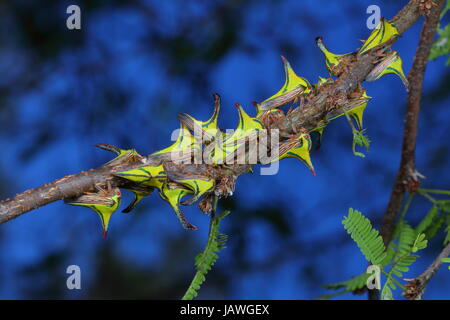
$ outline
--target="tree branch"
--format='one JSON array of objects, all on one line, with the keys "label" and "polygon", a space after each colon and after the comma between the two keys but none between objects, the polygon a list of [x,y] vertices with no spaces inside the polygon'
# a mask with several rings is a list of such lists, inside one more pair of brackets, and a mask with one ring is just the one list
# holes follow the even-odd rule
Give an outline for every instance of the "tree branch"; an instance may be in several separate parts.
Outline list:
[{"label": "tree branch", "polygon": [[443,250],[424,272],[418,277],[414,279],[409,280],[409,282],[406,286],[405,285],[406,289],[403,294],[405,297],[411,300],[419,300],[421,299],[427,285],[432,277],[434,276],[441,266],[443,262],[442,260],[450,255],[450,241]]},{"label": "tree branch", "polygon": [[408,80],[410,84],[406,110],[401,162],[386,211],[382,220],[381,234],[386,245],[390,242],[394,231],[396,218],[402,204],[403,196],[406,191],[414,193],[419,188],[420,184],[419,179],[421,176],[416,169],[415,158],[416,141],[424,75],[430,52],[443,6],[445,0],[438,0],[437,5],[433,7],[425,18],[418,46],[411,70],[408,76]]},{"label": "tree branch", "polygon": [[130,185],[130,181],[113,176],[112,173],[124,169],[129,168],[130,163],[113,166],[105,166],[76,174],[69,175],[36,188],[28,190],[13,197],[0,201],[0,224],[17,217],[22,214],[30,211],[55,201],[81,196],[84,192],[95,190],[95,185],[100,184],[104,185],[109,181],[112,186],[123,187]]},{"label": "tree branch", "polygon": [[[116,167],[105,166],[75,175],[70,175],[40,187],[26,191],[12,198],[0,201],[0,224],[8,221],[26,212],[55,201],[82,195],[85,192],[93,191],[95,184],[110,182],[112,186],[123,187],[125,183],[123,179],[114,176],[114,172],[123,171],[157,162],[158,158],[150,157],[142,157],[143,163],[132,163],[122,164]],[[275,128],[286,134],[296,133],[302,130],[308,131],[313,129],[331,113],[347,112],[345,104],[333,103],[336,99],[346,96],[356,90],[373,68],[378,58],[372,49],[366,53],[355,56],[355,60],[341,76],[331,84],[320,88],[317,93],[300,108],[294,109],[281,124],[274,124],[268,127],[269,130]],[[206,173],[220,180],[215,190],[226,187],[226,182],[235,181],[240,174],[248,172],[249,165],[214,166],[206,164],[189,166],[193,173]],[[401,35],[420,17],[419,5],[417,0],[411,0],[392,20]],[[380,47],[386,47],[391,45],[396,39]],[[166,159],[170,166],[170,160]]]}]

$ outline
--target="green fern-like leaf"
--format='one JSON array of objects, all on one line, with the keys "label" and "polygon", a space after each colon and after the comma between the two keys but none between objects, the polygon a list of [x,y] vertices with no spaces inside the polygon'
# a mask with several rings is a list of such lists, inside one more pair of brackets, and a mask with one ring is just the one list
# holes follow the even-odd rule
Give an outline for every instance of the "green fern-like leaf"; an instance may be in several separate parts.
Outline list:
[{"label": "green fern-like leaf", "polygon": [[392,260],[393,264],[397,263],[399,261],[406,256],[410,255],[416,242],[416,241],[422,243],[424,236],[423,234],[418,234],[406,221],[402,220],[398,224],[399,232],[398,234],[395,253]]},{"label": "green fern-like leaf", "polygon": [[[406,233],[403,229],[405,227],[405,223],[403,220],[399,220],[401,221],[396,225],[392,239],[394,240],[390,242],[387,248],[386,252],[386,256],[383,262],[382,261],[382,266],[385,267],[389,265],[394,259],[398,254],[399,246],[399,242],[404,248],[405,244],[405,236],[410,233],[410,231]],[[408,238],[410,242],[415,240],[414,239],[414,235],[410,235]],[[402,239],[402,241],[399,241],[400,236],[403,232]]]},{"label": "green fern-like leaf", "polygon": [[396,254],[397,250],[397,244],[393,241],[391,241],[388,246],[386,250],[386,254],[385,258],[381,264],[384,267],[390,264]]},{"label": "green fern-like leaf", "polygon": [[[415,229],[416,234],[424,233],[427,239],[430,240],[432,239],[444,224],[448,225],[450,224],[450,220],[446,221],[448,219],[450,210],[450,200],[439,200],[433,206]],[[449,230],[448,227],[446,228],[447,236],[444,243],[450,242],[450,236],[448,233]]]},{"label": "green fern-like leaf", "polygon": [[396,278],[403,278],[403,274],[409,271],[409,266],[413,264],[417,260],[418,256],[411,253],[413,253],[426,248],[428,241],[426,238],[425,234],[421,233],[417,234],[415,230],[403,220],[399,222],[400,229],[398,237],[397,249],[393,255],[392,266],[389,272],[385,274],[387,278],[386,282],[382,289],[381,298],[384,300],[392,300],[393,298],[392,290],[396,290],[396,284],[404,288],[403,286],[399,284]]},{"label": "green fern-like leaf", "polygon": [[397,249],[396,253],[394,257],[394,261],[402,257],[411,253],[412,249],[413,246],[417,236],[417,234],[415,231],[406,221],[403,220],[399,222],[400,232],[398,238]]},{"label": "green fern-like leaf", "polygon": [[[430,54],[429,59],[434,60],[440,56],[449,56],[450,54],[450,24],[448,24],[442,29],[439,23],[437,30],[438,35],[439,33],[439,37],[433,44]],[[446,6],[441,14],[441,20],[446,13],[446,12],[450,10],[450,1],[448,0]],[[448,67],[450,64],[450,56],[446,63]]]},{"label": "green fern-like leaf", "polygon": [[366,129],[360,130],[355,130],[357,129],[353,130],[353,143],[352,148],[354,155],[359,156],[364,158],[365,156],[363,153],[356,151],[356,146],[363,147],[365,147],[367,152],[369,152],[370,142],[371,142],[367,135],[365,133]]},{"label": "green fern-like leaf", "polygon": [[419,234],[414,242],[412,249],[412,251],[413,253],[423,249],[427,247],[428,243],[428,240],[426,240],[425,234],[421,233],[422,234]]},{"label": "green fern-like leaf", "polygon": [[358,131],[354,132],[354,140],[355,144],[361,147],[365,147],[367,151],[369,151],[370,143],[371,142],[367,135],[365,133],[366,129],[365,129]]},{"label": "green fern-like leaf", "polygon": [[450,241],[450,215],[448,215],[446,219],[446,223],[447,225],[445,230],[446,234],[446,236],[444,240],[444,245],[447,245]]},{"label": "green fern-like leaf", "polygon": [[[444,263],[450,263],[450,258],[443,258],[442,261]],[[450,271],[450,266],[448,268]]]},{"label": "green fern-like leaf", "polygon": [[390,286],[388,284],[387,286],[385,285],[382,290],[381,295],[381,299],[384,300],[394,300],[392,291]]},{"label": "green fern-like leaf", "polygon": [[438,207],[436,205],[432,207],[427,214],[422,220],[416,228],[415,231],[418,233],[422,233],[431,226],[437,217],[438,217],[439,211]]},{"label": "green fern-like leaf", "polygon": [[446,218],[445,216],[441,214],[434,220],[432,225],[424,231],[425,234],[427,239],[430,240],[434,237],[444,224],[446,220]]},{"label": "green fern-like leaf", "polygon": [[197,271],[188,289],[182,299],[183,300],[192,300],[198,295],[198,291],[205,280],[205,277],[217,260],[218,256],[217,254],[221,249],[225,248],[225,244],[227,239],[226,235],[219,232],[220,221],[229,214],[229,211],[225,211],[221,214],[211,218],[208,240],[204,251],[197,255],[195,262],[195,266]]},{"label": "green fern-like leaf", "polygon": [[438,203],[439,208],[443,211],[447,213],[450,213],[450,200],[439,200]]},{"label": "green fern-like leaf", "polygon": [[348,280],[337,283],[331,284],[327,284],[322,286],[323,288],[333,290],[343,289],[343,287],[347,291],[355,291],[355,290],[363,288],[366,284],[368,278],[369,278],[370,274],[366,273],[363,273],[359,275],[352,278]]},{"label": "green fern-like leaf", "polygon": [[346,217],[342,222],[348,233],[356,243],[362,253],[368,261],[375,265],[380,265],[384,260],[386,256],[386,250],[382,239],[377,230],[373,229],[369,220],[358,211],[350,208],[348,217]]},{"label": "green fern-like leaf", "polygon": [[[323,288],[330,290],[334,290],[338,292],[336,292],[318,297],[317,300],[327,300],[337,296],[345,294],[350,292],[355,293],[360,289],[364,288],[370,275],[369,273],[363,273],[352,278],[348,280],[337,283],[322,285],[322,289]],[[337,291],[341,289],[341,291]]]}]

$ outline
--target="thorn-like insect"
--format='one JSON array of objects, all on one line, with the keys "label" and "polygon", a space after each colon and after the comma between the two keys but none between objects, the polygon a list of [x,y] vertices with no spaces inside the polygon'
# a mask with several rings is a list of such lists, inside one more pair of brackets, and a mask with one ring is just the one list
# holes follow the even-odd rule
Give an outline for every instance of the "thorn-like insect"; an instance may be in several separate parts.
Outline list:
[{"label": "thorn-like insect", "polygon": [[143,162],[145,158],[141,156],[135,149],[131,149],[125,150],[110,144],[96,144],[95,146],[101,149],[115,153],[117,156],[113,159],[104,164],[106,166],[115,164],[121,161],[138,162]]},{"label": "thorn-like insect", "polygon": [[316,132],[318,134],[317,143],[315,149],[315,151],[319,150],[321,146],[323,134],[324,130],[326,126],[325,122],[323,125],[319,125],[316,129],[312,130],[312,132]]},{"label": "thorn-like insect", "polygon": [[118,176],[146,186],[157,188],[162,199],[168,202],[174,210],[183,227],[187,229],[198,229],[189,223],[185,218],[179,206],[181,200],[185,195],[194,193],[192,191],[179,184],[168,182],[167,175],[162,164],[157,166],[146,166],[129,170],[128,171],[115,173]]},{"label": "thorn-like insect", "polygon": [[108,183],[106,189],[96,185],[98,191],[94,193],[87,193],[79,197],[72,199],[65,200],[66,205],[67,204],[88,207],[97,213],[101,220],[103,232],[103,237],[105,237],[107,233],[110,219],[113,213],[117,210],[120,205],[121,199],[121,194],[119,188],[112,188],[110,183]]},{"label": "thorn-like insect", "polygon": [[162,199],[169,203],[175,212],[178,219],[182,225],[185,229],[194,230],[198,228],[191,224],[185,217],[179,206],[181,200],[185,195],[192,194],[192,191],[178,184],[174,183],[165,183],[162,187],[160,191],[160,195]]},{"label": "thorn-like insect", "polygon": [[292,139],[290,139],[285,142],[280,143],[279,148],[279,153],[278,157],[271,160],[270,162],[278,161],[290,157],[298,159],[302,161],[311,171],[314,176],[316,175],[310,156],[310,152],[312,144],[310,136],[308,133],[303,133]]},{"label": "thorn-like insect", "polygon": [[351,54],[352,53],[342,54],[335,54],[330,52],[325,46],[323,42],[323,38],[321,37],[317,37],[316,39],[316,43],[320,50],[321,50],[325,57],[326,66],[330,74],[330,75],[337,76],[339,73],[335,71],[337,70],[336,69],[345,57]]},{"label": "thorn-like insect", "polygon": [[333,79],[331,78],[324,78],[319,76],[318,79],[320,80],[317,82],[318,83],[314,85],[314,89],[317,90],[325,84],[333,82]]},{"label": "thorn-like insect", "polygon": [[213,140],[220,131],[218,127],[218,119],[220,108],[220,95],[216,94],[213,94],[214,100],[214,112],[210,119],[206,121],[200,121],[196,119],[188,114],[184,113],[178,115],[180,122],[186,126],[190,130],[195,133],[202,133],[203,137],[202,136],[202,141],[209,142]]},{"label": "thorn-like insect", "polygon": [[159,151],[153,153],[148,157],[160,156],[164,156],[164,160],[169,160],[178,159],[176,160],[182,162],[187,159],[190,160],[195,152],[199,152],[200,145],[196,141],[195,137],[186,126],[182,121],[181,126],[179,130],[177,139],[172,145]]},{"label": "thorn-like insect", "polygon": [[181,202],[181,204],[186,205],[191,205],[199,199],[205,194],[213,191],[215,186],[215,180],[211,178],[205,177],[204,178],[186,179],[175,180],[179,183],[193,191],[193,196],[185,201]]},{"label": "thorn-like insect", "polygon": [[366,91],[363,87],[362,90],[362,95],[355,99],[349,101],[350,105],[354,105],[354,107],[350,107],[347,112],[348,115],[356,122],[358,130],[362,130],[363,128],[363,115],[368,103],[368,102],[371,98],[371,97],[367,95]]},{"label": "thorn-like insect", "polygon": [[[109,165],[113,165],[117,163],[121,163],[122,161],[131,162],[144,162],[144,157],[137,153],[135,149],[124,150],[113,145],[107,144],[97,144],[96,146],[102,149],[115,153],[118,156],[105,164],[105,166]],[[134,199],[127,208],[126,208],[121,212],[127,213],[131,211],[137,204],[141,200],[152,193],[152,189],[146,190],[140,190],[126,187],[128,188],[124,188],[131,191],[134,195]]]},{"label": "thorn-like insect", "polygon": [[132,192],[133,192],[134,198],[132,202],[124,209],[122,211],[123,213],[127,213],[131,212],[142,199],[152,194],[153,189],[145,190],[140,190],[129,188],[126,189]]},{"label": "thorn-like insect", "polygon": [[153,187],[161,190],[162,186],[166,181],[167,177],[166,173],[162,164],[155,166],[145,166],[121,172],[114,173],[114,175],[127,179],[134,182],[142,184],[149,187]]},{"label": "thorn-like insect", "polygon": [[197,169],[197,164],[185,165],[177,165],[166,163],[164,163],[164,168],[167,175],[168,181],[172,181],[177,183],[187,188],[193,192],[193,196],[188,199],[181,202],[181,204],[186,205],[191,205],[204,195],[213,191],[215,186],[215,179],[211,177],[204,174],[200,174],[196,173]]},{"label": "thorn-like insect", "polygon": [[238,111],[239,119],[238,126],[233,134],[237,137],[242,137],[249,134],[247,133],[249,132],[257,131],[263,129],[264,129],[264,125],[256,117],[252,117],[248,115],[240,104],[235,102],[235,105]]},{"label": "thorn-like insect", "polygon": [[238,111],[239,119],[238,125],[234,132],[225,137],[223,143],[215,143],[213,148],[214,154],[210,157],[213,164],[224,163],[236,155],[236,151],[241,147],[245,147],[245,142],[256,140],[258,131],[264,129],[264,125],[258,118],[249,116],[244,110],[240,104],[235,103]]},{"label": "thorn-like insect", "polygon": [[394,74],[398,76],[402,81],[407,90],[409,91],[409,86],[408,81],[403,71],[402,60],[396,51],[393,51],[387,56],[377,65],[373,69],[366,78],[366,81],[373,81],[377,80],[383,76],[387,74]]},{"label": "thorn-like insect", "polygon": [[[345,107],[346,111],[341,113],[329,116],[326,120],[328,122],[347,114],[349,116],[355,121],[359,130],[363,129],[363,116],[366,106],[367,108],[368,101],[372,98],[366,94],[366,89],[360,87],[358,90],[353,93],[354,97],[351,97]],[[323,131],[324,126],[320,127]],[[318,131],[319,128],[313,131]]]},{"label": "thorn-like insect", "polygon": [[291,66],[289,62],[282,56],[281,57],[284,65],[285,73],[285,82],[281,89],[275,94],[270,97],[259,104],[258,105],[258,110],[267,110],[275,108],[286,104],[297,99],[298,96],[306,94],[311,92],[312,87],[306,78],[298,76],[294,71]]},{"label": "thorn-like insect", "polygon": [[362,46],[358,51],[359,56],[360,55],[371,49],[388,41],[393,37],[399,36],[398,30],[395,25],[388,22],[383,18],[381,17],[380,22],[367,39]]},{"label": "thorn-like insect", "polygon": [[257,113],[256,118],[260,120],[266,127],[271,127],[273,123],[274,124],[278,123],[284,119],[285,117],[285,113],[281,109],[277,107],[272,109],[266,110],[261,110],[258,103],[254,101],[250,102],[255,106]]}]

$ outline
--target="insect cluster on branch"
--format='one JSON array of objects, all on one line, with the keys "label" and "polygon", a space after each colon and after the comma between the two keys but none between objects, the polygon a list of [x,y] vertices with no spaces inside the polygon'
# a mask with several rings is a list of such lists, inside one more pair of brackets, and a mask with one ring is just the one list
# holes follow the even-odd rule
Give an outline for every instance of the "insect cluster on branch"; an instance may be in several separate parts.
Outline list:
[{"label": "insect cluster on branch", "polygon": [[[342,54],[331,53],[325,46],[322,37],[316,38],[316,44],[325,56],[325,63],[331,78],[320,78],[316,84],[311,84],[307,79],[296,74],[287,60],[282,56],[285,72],[285,83],[279,91],[260,103],[252,102],[256,108],[256,115],[253,117],[246,113],[243,107],[236,102],[239,119],[237,128],[231,132],[223,132],[218,126],[218,119],[220,108],[220,96],[214,93],[214,111],[210,119],[202,122],[187,114],[179,114],[179,120],[181,125],[176,141],[167,148],[153,153],[146,158],[140,155],[133,149],[125,150],[109,145],[97,145],[101,148],[116,153],[117,157],[105,164],[110,166],[118,162],[128,161],[139,164],[129,170],[114,172],[115,176],[128,180],[141,187],[133,187],[127,188],[134,193],[134,201],[122,212],[129,212],[145,197],[150,195],[155,188],[162,199],[172,207],[183,227],[187,229],[198,229],[185,218],[179,205],[190,205],[201,199],[199,206],[204,213],[211,213],[218,198],[229,196],[233,193],[235,181],[232,175],[218,176],[212,168],[219,167],[231,168],[238,158],[248,160],[252,153],[248,148],[252,143],[260,148],[269,148],[268,154],[264,161],[258,159],[249,165],[249,172],[252,165],[258,163],[266,164],[291,157],[301,160],[315,174],[310,154],[312,144],[311,133],[317,132],[319,146],[324,129],[329,122],[341,116],[346,116],[354,134],[353,152],[357,155],[363,155],[355,151],[355,144],[362,145],[369,142],[363,134],[363,115],[370,98],[360,84],[350,95],[342,97],[329,97],[329,111],[313,130],[301,129],[292,134],[281,134],[275,146],[270,143],[262,144],[261,134],[269,132],[275,128],[283,128],[286,119],[294,109],[300,107],[305,101],[309,101],[323,89],[337,81],[331,77],[338,77],[349,69],[351,65],[361,55],[372,54],[377,57],[374,67],[366,78],[367,81],[374,81],[387,74],[393,73],[399,77],[408,89],[408,83],[402,69],[402,61],[397,52],[390,49],[390,41],[399,35],[395,25],[383,19],[357,52]],[[68,204],[88,207],[96,212],[101,219],[104,234],[106,234],[111,216],[118,209],[121,198],[120,189],[108,186],[98,186],[98,191],[86,194],[74,199],[65,200]],[[194,170],[199,163],[205,164],[212,170]],[[291,103],[289,110],[282,110],[282,107]]]}]

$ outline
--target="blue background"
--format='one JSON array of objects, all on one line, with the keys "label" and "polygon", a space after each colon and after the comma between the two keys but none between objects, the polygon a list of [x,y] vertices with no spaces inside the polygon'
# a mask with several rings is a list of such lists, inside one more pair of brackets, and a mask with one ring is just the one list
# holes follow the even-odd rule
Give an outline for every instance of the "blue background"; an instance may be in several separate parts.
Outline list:
[{"label": "blue background", "polygon": [[[206,120],[212,112],[212,92],[222,96],[221,128],[234,128],[238,120],[233,101],[241,103],[249,112],[253,111],[250,100],[262,101],[281,87],[285,76],[279,55],[285,55],[297,73],[315,83],[318,76],[327,76],[322,53],[315,47],[314,38],[321,35],[332,52],[343,53],[355,50],[370,33],[366,26],[366,7],[379,4],[383,17],[392,18],[407,1],[104,1],[74,2],[45,0],[2,3],[0,13],[3,28],[0,32],[0,196],[5,198],[69,174],[96,167],[109,160],[111,155],[93,146],[98,143],[109,143],[148,154],[169,145],[171,132],[178,127],[176,113],[185,112]],[[200,292],[199,299],[312,299],[328,293],[321,285],[345,280],[362,272],[368,265],[340,223],[350,207],[360,210],[379,228],[399,163],[406,95],[400,79],[387,75],[382,80],[363,84],[372,98],[365,113],[365,126],[372,142],[370,151],[364,159],[352,155],[351,132],[344,118],[334,121],[327,127],[321,149],[311,155],[318,176],[313,177],[303,164],[293,159],[282,160],[278,175],[261,176],[258,169],[239,178],[234,196],[220,205],[233,211],[223,222],[222,231],[229,235],[229,242]],[[206,242],[209,219],[194,206],[184,208],[187,217],[201,229],[192,233],[182,229],[169,206],[154,193],[131,214],[114,213],[107,239],[102,239],[99,218],[91,211],[57,202],[30,212],[0,227],[0,299],[39,298],[180,298],[192,279],[194,258]],[[426,75],[417,149],[417,169],[428,178],[422,182],[425,187],[449,189],[449,89],[450,69],[445,67],[445,57],[429,63]],[[410,70],[422,22],[411,27],[394,46],[403,59],[405,72]],[[429,284],[425,299],[449,299],[450,273],[443,267]],[[442,231],[406,276],[413,278],[420,274],[439,252],[444,236]],[[65,269],[70,264],[80,265],[82,272],[82,290],[67,291]],[[78,3],[82,11],[82,30],[66,29],[66,6]],[[408,221],[415,225],[431,206],[426,200],[416,198],[407,216]],[[365,299],[366,295],[347,294],[338,298]],[[125,192],[125,204],[132,197]]]}]

